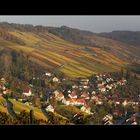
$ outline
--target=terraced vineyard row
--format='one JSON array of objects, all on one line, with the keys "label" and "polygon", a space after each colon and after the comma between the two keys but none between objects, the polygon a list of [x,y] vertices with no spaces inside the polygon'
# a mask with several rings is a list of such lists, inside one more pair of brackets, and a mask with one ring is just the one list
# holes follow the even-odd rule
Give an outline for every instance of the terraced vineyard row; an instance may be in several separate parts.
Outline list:
[{"label": "terraced vineyard row", "polygon": [[[28,32],[22,32],[17,30],[9,33],[21,40],[25,43],[24,45],[20,45],[13,42],[10,42],[6,40],[0,39],[0,43],[6,47],[17,50],[21,50],[26,53],[28,53],[31,57],[30,59],[35,61],[41,65],[47,68],[54,68],[59,70],[67,75],[71,77],[85,77],[95,73],[107,71],[115,71],[125,64],[123,61],[110,54],[105,51],[101,51],[101,49],[95,47],[77,45],[64,40],[48,32],[35,34],[36,33]],[[86,49],[88,47],[87,51]]]}]

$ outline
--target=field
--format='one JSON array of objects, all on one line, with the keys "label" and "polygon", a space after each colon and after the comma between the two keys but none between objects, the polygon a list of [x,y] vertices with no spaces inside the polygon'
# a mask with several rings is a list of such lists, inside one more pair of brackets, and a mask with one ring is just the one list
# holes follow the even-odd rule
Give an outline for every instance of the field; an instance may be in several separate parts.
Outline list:
[{"label": "field", "polygon": [[[28,106],[24,104],[19,102],[12,99],[8,99],[13,103],[13,108],[15,112],[15,113],[19,114],[21,111],[26,110],[28,113],[31,109],[34,110],[34,114],[37,119],[42,119],[47,121],[47,119],[43,114],[40,109],[36,108],[37,107]],[[5,99],[1,96],[0,97],[0,111],[2,112],[6,112],[8,114],[7,108],[6,107],[6,103]]]},{"label": "field", "polygon": [[[13,108],[15,113],[18,114],[22,111],[24,110],[28,112],[31,110],[35,111],[34,112],[34,116],[38,119],[42,119],[48,121],[48,119],[42,112],[39,108],[31,106],[26,105],[13,99],[9,99],[9,101],[13,104]],[[0,111],[3,112],[4,112],[10,115],[8,112],[7,108],[6,107],[6,101],[1,95],[0,97]],[[67,118],[57,113],[53,113],[54,116],[61,118],[65,120],[67,120]]]},{"label": "field", "polygon": [[28,113],[31,109],[34,110],[34,114],[37,119],[42,119],[47,121],[48,120],[43,114],[40,109],[39,109],[35,107],[29,106],[19,102],[12,99],[8,99],[13,103],[13,108],[15,112],[15,113],[19,114],[21,111],[26,110]]},{"label": "field", "polygon": [[57,113],[62,115],[68,118],[68,119],[72,119],[75,114],[79,113],[85,116],[89,115],[88,114],[84,112],[83,112],[79,109],[77,107],[71,106],[61,105],[57,107],[55,108],[57,109],[55,109]]},{"label": "field", "polygon": [[1,96],[0,97],[0,111],[3,112],[8,113],[8,112],[5,106],[6,106],[6,102],[4,98]]},{"label": "field", "polygon": [[36,33],[28,32],[24,32],[17,30],[14,31],[10,31],[9,33],[15,37],[23,41],[25,45],[20,45],[14,42],[5,40],[1,38],[0,39],[0,44],[5,47],[19,51],[23,50],[22,51],[30,56],[30,59],[43,66],[47,68],[52,68],[56,70],[58,70],[66,74],[67,76],[75,78],[80,77],[86,77],[96,73],[103,72],[109,72],[116,71],[120,70],[121,67],[125,66],[126,62],[121,60],[113,55],[107,52],[95,47],[86,46],[78,45],[72,43],[64,40],[48,32],[35,34]]}]

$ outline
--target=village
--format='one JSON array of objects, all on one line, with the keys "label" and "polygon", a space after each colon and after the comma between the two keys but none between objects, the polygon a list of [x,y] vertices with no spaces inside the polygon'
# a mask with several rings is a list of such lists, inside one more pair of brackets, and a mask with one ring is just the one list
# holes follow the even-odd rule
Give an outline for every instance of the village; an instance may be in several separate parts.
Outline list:
[{"label": "village", "polygon": [[[51,82],[54,86],[55,84],[56,89],[52,89],[49,87],[50,89],[47,88],[46,92],[41,94],[35,95],[34,91],[35,87],[33,84],[29,83],[27,87],[20,90],[22,91],[20,95],[16,96],[13,92],[8,86],[9,83],[3,78],[1,78],[0,83],[0,96],[8,96],[9,98],[13,98],[18,101],[30,106],[36,106],[34,100],[38,100],[38,105],[37,107],[41,108],[43,105],[43,109],[44,107],[46,111],[53,112],[55,112],[55,106],[54,102],[57,102],[57,105],[69,106],[73,106],[78,108],[83,112],[89,115],[94,115],[95,111],[92,108],[91,103],[95,106],[102,106],[106,103],[110,105],[116,109],[113,109],[108,114],[104,115],[103,119],[102,120],[105,125],[109,124],[109,125],[113,124],[114,120],[112,119],[117,118],[122,118],[116,123],[125,122],[123,121],[124,119],[126,124],[127,123],[132,122],[129,124],[137,124],[136,118],[139,117],[139,113],[134,113],[128,116],[126,110],[124,114],[115,108],[119,107],[117,106],[123,106],[124,108],[128,106],[132,106],[134,109],[139,107],[139,99],[138,97],[134,99],[130,98],[126,98],[118,97],[113,94],[114,89],[125,87],[127,85],[127,81],[125,77],[121,77],[121,79],[116,79],[112,78],[110,74],[96,74],[89,78],[80,78],[73,80],[72,81],[70,85],[66,87],[65,86],[61,87],[62,83],[66,83],[70,80],[65,78],[61,79],[57,77],[53,74],[49,72],[45,72],[42,76],[42,80],[46,80],[46,82]],[[38,79],[40,79],[37,77],[33,77],[33,80]],[[59,87],[58,89],[56,88]]]}]

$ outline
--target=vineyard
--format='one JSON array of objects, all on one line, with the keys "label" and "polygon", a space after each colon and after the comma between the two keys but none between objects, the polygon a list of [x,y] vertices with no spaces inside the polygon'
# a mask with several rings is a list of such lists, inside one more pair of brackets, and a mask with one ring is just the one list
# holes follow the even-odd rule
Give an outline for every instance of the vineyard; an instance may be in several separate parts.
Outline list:
[{"label": "vineyard", "polygon": [[125,61],[121,60],[110,53],[107,52],[99,48],[81,45],[74,44],[70,42],[64,40],[50,33],[46,32],[35,34],[34,32],[24,32],[17,30],[13,30],[15,31],[9,31],[9,34],[15,38],[22,41],[23,45],[10,41],[0,38],[0,44],[1,44],[0,48],[3,49],[3,47],[5,47],[19,51],[21,51],[29,55],[31,60],[46,68],[52,68],[54,69],[62,72],[68,76],[73,78],[82,77],[86,77],[99,72],[111,72],[121,70],[119,69],[127,64]]}]

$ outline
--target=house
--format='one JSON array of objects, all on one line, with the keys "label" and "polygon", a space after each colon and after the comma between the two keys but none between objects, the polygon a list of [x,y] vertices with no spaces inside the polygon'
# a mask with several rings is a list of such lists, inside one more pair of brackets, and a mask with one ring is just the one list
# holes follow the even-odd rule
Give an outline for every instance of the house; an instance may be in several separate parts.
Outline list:
[{"label": "house", "polygon": [[71,93],[71,90],[66,91],[69,93]]},{"label": "house", "polygon": [[61,101],[65,98],[64,97],[63,93],[56,90],[55,92],[54,90],[55,97],[57,101]]},{"label": "house", "polygon": [[65,98],[64,97],[63,93],[59,93],[56,97],[56,100],[61,101]]},{"label": "house", "polygon": [[100,84],[105,85],[106,83],[106,81],[102,81],[102,83]]},{"label": "house", "polygon": [[31,87],[33,87],[33,85],[31,84],[28,85]]},{"label": "house", "polygon": [[88,86],[83,86],[84,89],[88,89],[90,87]]},{"label": "house", "polygon": [[98,89],[102,92],[105,92],[106,91],[106,87],[102,86]]},{"label": "house", "polygon": [[72,99],[77,99],[77,95],[75,90],[70,93],[72,94],[68,94],[68,98],[69,97]]},{"label": "house", "polygon": [[89,81],[89,79],[81,79],[80,82],[82,85],[88,85]]},{"label": "house", "polygon": [[99,102],[99,100],[98,96],[95,96],[95,95],[91,97],[91,101],[95,103]]},{"label": "house", "polygon": [[59,92],[60,91],[56,90],[53,92],[56,97],[59,93]]},{"label": "house", "polygon": [[97,87],[101,87],[102,85],[102,83],[98,83],[97,86]]},{"label": "house", "polygon": [[91,107],[87,105],[85,105],[81,107],[81,111],[82,111],[88,114],[93,114],[91,111]]},{"label": "house", "polygon": [[73,88],[78,88],[78,86],[77,85],[73,85],[72,88],[75,89]]},{"label": "house", "polygon": [[30,89],[25,89],[24,88],[23,95],[28,97],[32,95],[32,93]]},{"label": "house", "polygon": [[113,83],[113,87],[116,88],[117,88],[117,83]]},{"label": "house", "polygon": [[6,88],[4,85],[2,88],[3,91],[7,89]]},{"label": "house", "polygon": [[44,74],[47,76],[50,77],[52,76],[52,74],[48,72]]},{"label": "house", "polygon": [[106,81],[108,83],[114,80],[111,78],[107,78]]},{"label": "house", "polygon": [[116,83],[121,86],[127,85],[126,84],[127,81],[124,79],[121,80]]},{"label": "house", "polygon": [[48,105],[50,106],[47,106],[45,110],[47,111],[54,112],[54,109],[52,105]]},{"label": "house", "polygon": [[126,106],[128,104],[127,100],[123,100],[125,101],[121,104],[124,106]]},{"label": "house", "polygon": [[59,82],[59,79],[56,77],[55,76],[52,80],[54,81],[52,82]]},{"label": "house", "polygon": [[110,90],[112,89],[112,85],[106,85],[106,88]]},{"label": "house", "polygon": [[79,90],[82,90],[83,88],[83,86],[79,86]]},{"label": "house", "polygon": [[4,93],[2,94],[5,94],[6,96],[7,92],[6,90],[2,92]]},{"label": "house", "polygon": [[5,83],[6,82],[5,78],[1,78],[1,81],[0,79],[1,83]]},{"label": "house", "polygon": [[118,101],[116,101],[115,104],[118,105],[121,103]]},{"label": "house", "polygon": [[69,99],[67,100],[64,98],[62,101],[62,103],[66,105],[70,105],[70,103]]},{"label": "house", "polygon": [[68,98],[70,99],[65,100],[67,99],[63,99],[62,102],[63,104],[68,105],[74,106],[76,103],[76,99],[72,99]]},{"label": "house", "polygon": [[69,105],[74,106],[76,103],[76,99],[67,99],[65,103],[67,105]]},{"label": "house", "polygon": [[138,102],[130,101],[129,100],[128,105],[138,105]]},{"label": "house", "polygon": [[93,90],[91,94],[94,95],[97,93]]},{"label": "house", "polygon": [[1,90],[2,94],[5,94],[6,95],[8,90],[7,90],[5,86],[1,86]]},{"label": "house", "polygon": [[121,86],[124,86],[126,84],[125,80],[121,80],[119,81]]},{"label": "house", "polygon": [[98,100],[96,103],[98,105],[102,105],[103,103],[103,102]]},{"label": "house", "polygon": [[94,76],[97,78],[99,78],[99,75]]},{"label": "house", "polygon": [[89,94],[88,92],[83,92],[80,97],[87,99],[87,100],[90,99]]},{"label": "house", "polygon": [[86,104],[86,102],[84,98],[79,98],[75,101],[75,105],[78,106],[82,106]]},{"label": "house", "polygon": [[98,74],[100,75],[96,75],[96,77],[98,81],[102,81],[103,80],[102,75],[103,74]]},{"label": "house", "polygon": [[18,101],[22,102],[24,100],[22,99],[18,99]]}]

